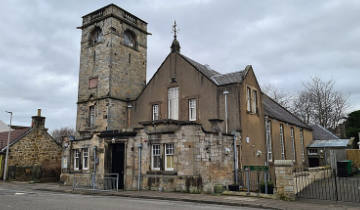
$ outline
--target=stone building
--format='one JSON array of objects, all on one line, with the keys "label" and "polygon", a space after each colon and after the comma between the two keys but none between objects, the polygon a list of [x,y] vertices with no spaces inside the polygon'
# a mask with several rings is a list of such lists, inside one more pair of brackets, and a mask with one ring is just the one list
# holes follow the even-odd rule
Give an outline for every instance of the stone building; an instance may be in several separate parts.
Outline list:
[{"label": "stone building", "polygon": [[[8,162],[8,179],[25,180],[34,180],[51,181],[58,180],[60,173],[61,154],[62,150],[61,145],[57,144],[55,140],[50,136],[45,127],[45,117],[41,116],[41,110],[38,110],[38,115],[32,117],[32,122],[31,127],[12,126],[11,136],[10,140]],[[7,145],[8,132],[0,132],[0,157],[1,178],[3,175],[4,163]]]},{"label": "stone building", "polygon": [[[292,117],[283,118],[271,114],[264,108],[267,97],[262,93],[251,64],[242,70],[227,74],[222,74],[180,53],[180,44],[176,36],[176,26],[174,26],[174,38],[170,52],[149,82],[145,84],[146,72],[146,55],[147,23],[117,6],[112,4],[83,16],[81,49],[77,122],[77,138],[65,140],[61,180],[71,185],[74,177],[79,177],[82,181],[100,185],[105,175],[113,172],[120,175],[120,186],[125,189],[135,189],[139,188],[188,191],[212,191],[214,186],[218,184],[226,186],[237,182],[237,169],[246,166],[255,165],[260,166],[269,165],[267,158],[269,151],[265,136],[265,119],[281,120],[284,124],[295,127],[297,132],[304,128],[305,143],[312,133],[300,120],[292,121],[295,117],[281,106],[276,108]],[[304,144],[296,143],[296,149]],[[302,148],[297,156],[304,154]]]}]

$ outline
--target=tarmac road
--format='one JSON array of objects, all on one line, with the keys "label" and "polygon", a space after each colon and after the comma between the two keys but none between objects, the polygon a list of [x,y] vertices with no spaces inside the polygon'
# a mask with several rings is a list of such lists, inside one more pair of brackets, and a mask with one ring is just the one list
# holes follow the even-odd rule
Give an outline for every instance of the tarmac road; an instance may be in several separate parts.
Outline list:
[{"label": "tarmac road", "polygon": [[254,208],[238,207],[215,205],[208,204],[194,203],[175,201],[157,200],[143,199],[129,198],[110,196],[83,195],[79,194],[67,194],[33,190],[17,188],[18,189],[10,188],[0,185],[0,209],[5,210],[9,209],[14,210],[40,210],[44,209],[55,210],[61,210],[65,209],[68,210],[72,209],[83,210],[105,210],[110,209],[133,210],[154,210],[161,209],[178,210],[183,209],[206,210],[213,210],[218,209],[227,210],[236,209],[247,210],[256,209]]}]

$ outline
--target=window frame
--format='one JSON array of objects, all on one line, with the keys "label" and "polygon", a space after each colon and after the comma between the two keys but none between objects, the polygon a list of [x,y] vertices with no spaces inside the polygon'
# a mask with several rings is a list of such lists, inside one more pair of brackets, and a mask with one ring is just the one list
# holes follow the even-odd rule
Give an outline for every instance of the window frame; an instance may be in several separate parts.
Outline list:
[{"label": "window frame", "polygon": [[89,128],[93,128],[95,125],[95,105],[91,105],[90,107],[89,105],[89,125],[88,123]]},{"label": "window frame", "polygon": [[179,87],[170,87],[172,88],[168,88],[168,119],[177,120],[179,120]]},{"label": "window frame", "polygon": [[257,103],[258,103],[257,97],[258,97],[257,91],[256,89],[252,89],[252,113],[257,113],[258,107]]},{"label": "window frame", "polygon": [[[159,144],[152,144],[151,147],[151,170],[158,171],[160,171],[161,167],[161,145]],[[160,158],[159,159],[159,163],[160,163],[159,167],[154,167],[155,156],[156,157]],[[155,146],[159,148],[156,148],[156,150],[158,153],[154,154]]]},{"label": "window frame", "polygon": [[[165,165],[165,171],[173,171],[174,169],[174,157],[175,149],[174,144],[165,144],[165,163],[164,161]],[[168,156],[172,156],[172,168],[168,168],[167,165],[168,161],[167,163],[168,160],[167,159]],[[168,146],[171,146],[169,149]],[[168,152],[172,151],[171,152],[171,153]]]},{"label": "window frame", "polygon": [[80,151],[79,149],[75,149],[74,152],[74,169],[75,171],[79,171],[80,169]]},{"label": "window frame", "polygon": [[251,89],[248,85],[247,88],[246,92],[247,98],[247,110],[248,112],[252,112],[251,101]]},{"label": "window frame", "polygon": [[89,168],[89,148],[83,148],[82,157],[82,165],[83,165],[82,169],[84,170],[88,170]]},{"label": "window frame", "polygon": [[160,120],[159,119],[159,115],[160,105],[158,104],[153,104],[152,107],[152,121]]},{"label": "window frame", "polygon": [[282,160],[285,160],[286,159],[285,150],[284,134],[284,128],[283,124],[280,124],[280,140],[281,152],[281,156]]},{"label": "window frame", "polygon": [[196,121],[197,119],[197,102],[196,98],[192,98],[188,100],[188,107],[189,117],[189,121]]},{"label": "window frame", "polygon": [[292,143],[293,157],[293,161],[296,162],[296,152],[295,137],[295,131],[293,127],[291,127],[290,130],[290,135]]},{"label": "window frame", "polygon": [[266,131],[266,136],[267,152],[267,159],[270,163],[271,162],[273,161],[272,144],[272,139],[271,124],[271,120],[266,120],[266,122],[264,123],[266,123],[265,127]]}]

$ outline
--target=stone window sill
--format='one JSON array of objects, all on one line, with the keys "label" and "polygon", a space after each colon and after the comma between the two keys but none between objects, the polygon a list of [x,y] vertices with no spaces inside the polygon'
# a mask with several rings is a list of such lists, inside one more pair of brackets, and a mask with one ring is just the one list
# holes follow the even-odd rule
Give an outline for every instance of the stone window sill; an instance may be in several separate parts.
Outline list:
[{"label": "stone window sill", "polygon": [[149,175],[177,175],[177,171],[147,171],[146,174]]}]

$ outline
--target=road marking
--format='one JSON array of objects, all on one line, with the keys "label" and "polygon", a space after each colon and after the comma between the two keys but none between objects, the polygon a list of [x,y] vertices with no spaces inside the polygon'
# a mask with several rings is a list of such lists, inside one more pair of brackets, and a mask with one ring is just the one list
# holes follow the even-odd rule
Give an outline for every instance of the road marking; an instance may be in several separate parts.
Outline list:
[{"label": "road marking", "polygon": [[15,195],[24,195],[26,193],[20,192],[16,192]]}]

